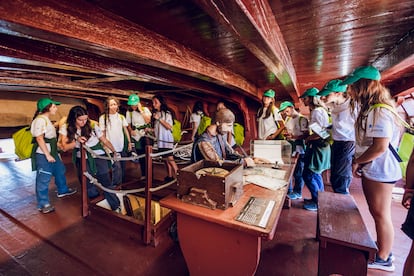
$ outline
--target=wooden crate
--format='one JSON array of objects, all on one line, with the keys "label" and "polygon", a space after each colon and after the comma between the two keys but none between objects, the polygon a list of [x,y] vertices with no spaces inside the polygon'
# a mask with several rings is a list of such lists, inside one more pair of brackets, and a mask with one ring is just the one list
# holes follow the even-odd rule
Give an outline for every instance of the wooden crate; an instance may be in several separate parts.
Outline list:
[{"label": "wooden crate", "polygon": [[[234,205],[243,193],[243,166],[240,164],[226,162],[221,165],[217,162],[202,160],[179,170],[177,177],[177,197],[186,202],[193,204],[202,206],[213,209],[217,208],[225,210],[229,207]],[[230,172],[227,175],[223,176],[212,175],[208,174],[200,176],[195,174],[197,171],[204,168],[213,168],[211,167],[221,168]]]}]

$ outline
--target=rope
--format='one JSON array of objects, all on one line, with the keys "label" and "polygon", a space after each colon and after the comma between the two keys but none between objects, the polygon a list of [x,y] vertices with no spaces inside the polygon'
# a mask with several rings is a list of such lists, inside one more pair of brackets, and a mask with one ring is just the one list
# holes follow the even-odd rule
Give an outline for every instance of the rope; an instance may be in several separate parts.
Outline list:
[{"label": "rope", "polygon": [[[118,190],[112,189],[105,187],[94,177],[88,172],[84,172],[83,174],[87,177],[90,182],[104,191],[111,193],[124,195],[133,193],[137,193],[144,192],[145,188],[132,189],[126,190]],[[162,185],[154,188],[149,188],[150,192],[155,192],[170,186],[176,182],[176,179],[173,179],[173,180]]]},{"label": "rope", "polygon": [[[138,155],[134,155],[130,157],[125,157],[117,158],[116,160],[111,156],[106,156],[96,155],[92,149],[84,144],[83,143],[83,148],[90,153],[93,158],[101,159],[105,160],[109,160],[113,162],[120,161],[130,161],[137,160],[141,158],[145,158],[145,154]],[[189,144],[178,147],[176,143],[173,149],[166,151],[158,153],[153,153],[152,152],[151,157],[155,157],[162,156],[162,155],[181,151],[190,149],[192,148],[192,144]]]}]

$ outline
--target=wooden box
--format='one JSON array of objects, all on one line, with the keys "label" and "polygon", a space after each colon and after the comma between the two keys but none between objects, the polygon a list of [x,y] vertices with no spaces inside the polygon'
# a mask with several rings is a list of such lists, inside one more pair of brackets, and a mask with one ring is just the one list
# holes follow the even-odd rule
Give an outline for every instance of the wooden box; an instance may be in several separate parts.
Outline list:
[{"label": "wooden box", "polygon": [[[225,210],[229,207],[234,205],[241,196],[243,192],[243,166],[239,164],[227,162],[220,164],[213,161],[201,160],[179,170],[177,177],[177,197],[182,200],[189,203],[202,206],[213,209],[217,208]],[[227,170],[228,172],[221,175],[222,169]],[[200,170],[207,172],[208,173],[200,174]],[[221,173],[215,173],[216,170]]]}]

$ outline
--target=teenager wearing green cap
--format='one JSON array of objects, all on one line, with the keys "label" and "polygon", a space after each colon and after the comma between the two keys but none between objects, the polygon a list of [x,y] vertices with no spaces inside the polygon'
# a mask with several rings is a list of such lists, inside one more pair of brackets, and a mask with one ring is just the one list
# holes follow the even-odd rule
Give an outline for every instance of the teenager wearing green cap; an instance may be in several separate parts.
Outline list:
[{"label": "teenager wearing green cap", "polygon": [[338,79],[335,79],[328,82],[318,94],[325,103],[331,112],[332,122],[332,128],[331,130],[333,141],[331,148],[331,170],[330,181],[334,192],[344,194],[349,194],[349,189],[352,179],[352,158],[355,152],[355,128],[354,126],[357,115],[357,111],[347,91],[347,85],[341,85],[342,81]]},{"label": "teenager wearing green cap", "polygon": [[[139,155],[143,155],[145,152],[145,147],[149,142],[145,135],[147,133],[151,131],[151,117],[152,115],[150,110],[142,105],[139,96],[136,94],[131,94],[128,99],[128,109],[125,116],[128,124],[128,129],[133,145],[133,151]],[[139,160],[141,172],[141,176],[145,176],[146,172],[146,162],[145,158],[140,158]]]},{"label": "teenager wearing green cap", "polygon": [[[305,152],[304,163],[303,179],[311,194],[311,199],[304,199],[304,209],[311,211],[317,211],[318,195],[318,191],[324,191],[324,185],[322,177],[322,172],[330,168],[330,157],[331,153],[330,149],[330,145],[327,140],[319,136],[316,132],[312,132],[306,139],[307,148]],[[326,108],[318,95],[319,91],[318,89],[313,87],[306,90],[300,98],[303,100],[304,105],[309,107],[310,111],[310,118],[309,122],[310,130],[312,130],[313,123],[323,130],[326,130],[329,126],[329,117]]]},{"label": "teenager wearing green cap", "polygon": [[284,127],[282,118],[277,107],[275,105],[275,91],[271,89],[268,90],[263,93],[262,105],[257,114],[258,130],[258,139],[263,140],[272,140],[276,139],[283,130]]},{"label": "teenager wearing green cap", "polygon": [[297,159],[295,169],[293,175],[294,179],[294,183],[293,190],[290,182],[288,192],[288,197],[293,200],[302,198],[302,191],[304,183],[303,176],[304,163],[305,147],[304,139],[307,137],[309,132],[308,127],[308,119],[297,111],[294,107],[293,103],[286,101],[282,102],[279,108],[279,112],[286,117],[285,122],[285,126],[284,135],[287,140],[293,145],[293,152],[297,155]]},{"label": "teenager wearing green cap", "polygon": [[392,192],[396,181],[403,178],[397,157],[392,152],[398,145],[400,134],[400,126],[396,122],[395,104],[388,90],[380,82],[380,72],[373,66],[364,66],[354,70],[342,83],[350,86],[351,95],[361,108],[356,121],[356,151],[353,166],[354,176],[362,178],[362,186],[371,214],[375,221],[378,251],[374,262],[368,263],[368,268],[378,269],[388,271],[394,271],[393,259],[391,253],[394,237],[394,230],[391,215]]},{"label": "teenager wearing green cap", "polygon": [[44,214],[52,212],[55,210],[49,200],[49,184],[53,175],[55,179],[55,184],[57,187],[57,196],[60,198],[76,193],[75,189],[68,188],[65,175],[66,170],[57,149],[57,135],[55,127],[48,117],[55,115],[57,111],[57,105],[60,105],[60,102],[54,101],[48,98],[43,98],[37,101],[37,109],[30,128],[31,133],[35,140],[32,156],[32,161],[33,169],[36,170],[36,194],[38,210]]}]

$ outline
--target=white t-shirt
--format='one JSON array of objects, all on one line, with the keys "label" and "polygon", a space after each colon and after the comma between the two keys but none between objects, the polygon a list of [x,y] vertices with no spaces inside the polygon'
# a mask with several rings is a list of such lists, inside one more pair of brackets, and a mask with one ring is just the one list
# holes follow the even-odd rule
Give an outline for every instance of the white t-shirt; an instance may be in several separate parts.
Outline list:
[{"label": "white t-shirt", "polygon": [[320,107],[318,107],[313,110],[312,111],[310,115],[310,120],[309,124],[317,123],[320,126],[325,129],[329,126],[329,116],[327,112],[324,108]]},{"label": "white t-shirt", "polygon": [[270,135],[274,133],[278,130],[278,125],[277,127],[276,121],[282,121],[282,118],[279,112],[278,108],[274,107],[272,113],[269,117],[265,118],[264,118],[266,115],[267,107],[264,107],[263,110],[262,115],[258,120],[258,139],[263,140],[264,140]]},{"label": "white t-shirt", "polygon": [[[308,130],[308,119],[302,115],[299,115],[295,117],[287,117],[285,124],[285,127],[288,133],[292,134],[294,136],[301,136],[305,134]],[[305,152],[303,146],[299,145],[296,145],[295,152],[302,154]]]},{"label": "white t-shirt", "polygon": [[[89,147],[93,147],[97,145],[100,141],[99,138],[103,137],[103,133],[101,129],[98,124],[95,124],[93,128],[91,133],[91,137],[86,141],[85,145]],[[67,136],[67,124],[63,124],[59,130],[59,133],[62,135]],[[93,150],[96,155],[101,155],[105,154],[104,150],[98,149],[100,150]],[[75,138],[81,136],[81,129],[77,129],[76,133]],[[80,149],[81,145],[78,141],[76,141],[75,148]],[[80,158],[80,151],[77,151],[77,157]]]},{"label": "white t-shirt", "polygon": [[[157,139],[157,144],[158,148],[173,148],[174,142],[173,144],[173,139],[172,130],[170,130],[164,127],[159,121],[155,121],[154,125],[154,129],[155,135]],[[172,116],[170,112],[161,112],[161,114],[160,119],[165,120],[168,124],[173,125],[173,121]]]},{"label": "white t-shirt", "polygon": [[334,105],[331,112],[332,120],[332,137],[334,141],[355,141],[355,126],[354,126],[357,115],[356,108],[352,111],[350,108],[350,98],[343,103],[339,105]]},{"label": "white t-shirt", "polygon": [[[132,111],[127,111],[126,114],[126,120],[128,124],[130,124],[135,127],[140,127],[146,124],[144,117],[144,115],[146,115],[151,118],[151,113],[149,109],[147,107],[143,107],[143,109],[142,113],[136,110]],[[131,138],[136,141],[139,141],[145,134],[145,130],[143,129],[139,129],[141,130],[136,130],[133,132],[131,132]]]},{"label": "white t-shirt", "polygon": [[149,117],[151,116],[151,112],[150,111],[147,107],[143,107],[143,114],[136,110],[134,111],[127,111],[126,114],[126,120],[128,124],[132,124],[132,126],[138,127],[146,124],[143,115],[144,114],[149,116]]},{"label": "white t-shirt", "polygon": [[[366,121],[366,130],[361,143],[356,142],[356,157],[361,156],[373,142],[373,138],[389,138],[392,146],[396,149],[400,135],[400,128],[394,123],[395,118],[391,111],[384,108],[375,108],[369,112]],[[372,180],[382,182],[389,182],[396,181],[402,178],[401,168],[398,161],[392,153],[390,149],[387,149],[384,153],[371,162],[362,167],[362,171],[364,176]],[[374,119],[374,114],[377,114],[377,118]]]},{"label": "white t-shirt", "polygon": [[124,116],[123,116],[118,113],[113,114],[109,114],[105,125],[105,115],[101,115],[99,118],[99,125],[103,132],[105,132],[106,137],[112,144],[114,148],[117,152],[122,152],[124,147],[124,136],[123,127],[129,126]]},{"label": "white t-shirt", "polygon": [[191,123],[195,123],[195,129],[197,129],[199,125],[201,120],[202,114],[194,113],[193,112],[190,116],[189,122]]},{"label": "white t-shirt", "polygon": [[[38,115],[32,122],[30,130],[33,137],[43,136],[44,134],[44,138],[49,139],[55,138],[57,137],[55,128],[50,120],[47,116]],[[44,154],[44,153],[39,146],[36,151],[36,153]],[[50,153],[51,147],[49,143],[46,143],[46,146]]]}]

